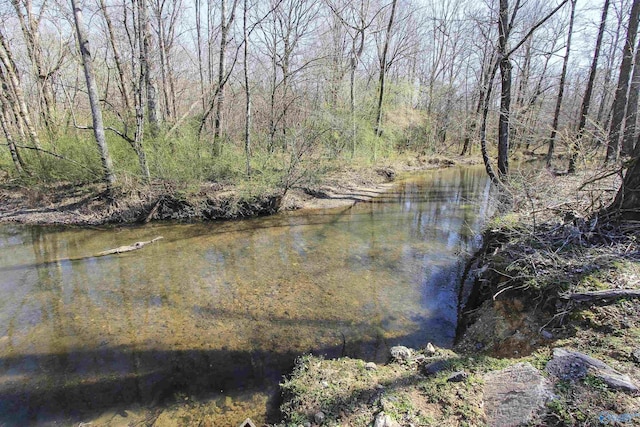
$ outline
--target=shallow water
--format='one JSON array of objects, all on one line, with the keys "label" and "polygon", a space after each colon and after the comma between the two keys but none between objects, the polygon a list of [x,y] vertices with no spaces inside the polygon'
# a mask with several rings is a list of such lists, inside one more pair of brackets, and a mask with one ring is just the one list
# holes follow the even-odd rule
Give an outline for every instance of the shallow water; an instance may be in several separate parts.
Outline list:
[{"label": "shallow water", "polygon": [[[142,227],[95,229],[63,229],[2,225],[0,234],[0,425],[49,424],[94,421],[93,425],[126,423],[146,417],[150,421],[171,403],[181,423],[237,425],[248,416],[260,423],[268,417],[280,377],[291,367],[296,356],[306,352],[334,357],[343,355],[384,362],[392,345],[423,346],[428,342],[451,347],[455,335],[458,286],[466,254],[479,244],[478,232],[489,211],[489,183],[482,168],[444,169],[407,178],[374,202],[330,210],[290,213],[243,221],[194,224],[154,224]],[[138,251],[97,258],[90,254],[158,236],[165,238]],[[185,402],[179,412],[175,410],[175,401]]]}]

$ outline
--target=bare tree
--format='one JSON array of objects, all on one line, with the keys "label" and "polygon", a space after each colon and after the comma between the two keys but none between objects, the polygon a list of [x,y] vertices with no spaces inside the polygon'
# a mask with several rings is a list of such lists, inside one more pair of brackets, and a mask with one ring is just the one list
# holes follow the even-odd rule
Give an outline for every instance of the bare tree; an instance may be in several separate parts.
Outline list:
[{"label": "bare tree", "polygon": [[227,18],[227,0],[220,0],[221,13],[219,61],[218,66],[218,79],[216,95],[216,106],[214,122],[214,136],[213,147],[214,155],[219,155],[221,151],[221,141],[220,141],[222,122],[223,119],[222,114],[225,92],[225,87],[227,79],[226,62],[226,54],[229,35],[229,31],[234,23],[237,0],[233,0],[230,10]]},{"label": "bare tree", "polygon": [[577,157],[581,139],[582,139],[587,120],[597,69],[600,53],[601,46],[605,30],[610,0],[605,0],[603,7],[596,43],[592,60],[588,79],[581,107],[580,117],[572,152],[569,160],[568,173],[575,173]]},{"label": "bare tree", "polygon": [[4,68],[3,75],[5,77],[7,85],[6,85],[10,92],[10,99],[13,99],[12,106],[16,114],[27,132],[30,140],[35,148],[41,148],[40,140],[36,129],[31,119],[26,99],[23,92],[15,62],[7,41],[1,30],[0,32],[0,62]]},{"label": "bare tree", "polygon": [[395,15],[396,14],[397,0],[392,0],[391,6],[391,10],[387,26],[384,44],[380,61],[379,81],[378,88],[378,97],[376,109],[376,126],[375,128],[376,136],[380,137],[382,134],[382,110],[385,88],[385,82],[387,70],[389,65],[387,56],[392,33],[392,28]]},{"label": "bare tree", "polygon": [[640,39],[636,48],[633,70],[629,89],[625,120],[625,125],[623,139],[622,152],[626,155],[632,155],[636,141],[636,125],[638,113],[638,104],[640,88]]},{"label": "bare tree", "polygon": [[632,71],[635,41],[638,28],[638,21],[640,17],[640,0],[633,0],[628,24],[627,33],[619,75],[612,111],[612,118],[609,130],[609,137],[606,155],[606,162],[617,161],[620,149],[620,140],[623,130],[627,100],[628,87]]},{"label": "bare tree", "polygon": [[571,0],[570,15],[566,47],[560,79],[557,99],[553,117],[552,130],[549,140],[549,145],[546,160],[546,166],[550,167],[555,145],[555,139],[557,134],[560,114],[563,98],[569,58],[570,55],[571,41],[575,16],[576,0]]},{"label": "bare tree", "polygon": [[71,0],[79,48],[82,59],[89,98],[93,122],[93,128],[94,134],[100,155],[104,175],[103,179],[107,186],[107,190],[111,193],[112,187],[116,180],[110,155],[107,147],[102,115],[101,109],[99,103],[99,97],[95,80],[92,61],[92,57],[90,52],[88,39],[85,32],[81,8],[77,5],[76,0]]},{"label": "bare tree", "polygon": [[10,0],[17,15],[24,38],[26,50],[33,67],[33,74],[36,78],[39,96],[41,103],[41,116],[46,129],[52,134],[55,134],[55,130],[57,125],[55,119],[55,96],[52,84],[52,75],[57,72],[62,64],[64,57],[64,53],[61,54],[56,64],[52,66],[47,66],[44,58],[39,26],[47,6],[47,2],[43,2],[38,12],[34,11],[32,1],[30,0]]}]

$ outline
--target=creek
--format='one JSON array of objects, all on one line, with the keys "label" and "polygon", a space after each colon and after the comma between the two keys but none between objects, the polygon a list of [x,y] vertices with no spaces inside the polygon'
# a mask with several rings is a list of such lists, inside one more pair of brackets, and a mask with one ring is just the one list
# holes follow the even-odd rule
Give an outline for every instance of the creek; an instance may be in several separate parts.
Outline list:
[{"label": "creek", "polygon": [[[183,409],[169,411],[182,425],[204,420],[213,425],[238,425],[248,416],[258,425],[274,416],[279,379],[290,370],[297,356],[306,353],[335,357],[350,356],[384,363],[391,345],[422,347],[428,342],[444,347],[452,346],[456,331],[458,292],[466,256],[480,246],[479,232],[491,210],[490,184],[482,167],[455,168],[410,175],[372,202],[328,210],[291,212],[247,220],[190,224],[156,223],[138,227],[58,228],[1,224],[0,230],[0,425],[68,425],[91,421],[95,425],[117,425],[151,418],[179,402]],[[136,251],[100,257],[91,254],[139,241],[149,241],[159,235],[164,239]]]}]

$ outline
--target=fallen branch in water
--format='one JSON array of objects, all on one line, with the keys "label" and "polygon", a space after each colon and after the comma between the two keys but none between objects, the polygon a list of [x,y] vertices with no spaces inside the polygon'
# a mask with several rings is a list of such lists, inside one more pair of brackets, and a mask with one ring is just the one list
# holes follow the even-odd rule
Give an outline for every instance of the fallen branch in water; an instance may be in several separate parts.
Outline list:
[{"label": "fallen branch in water", "polygon": [[128,252],[140,249],[146,245],[154,243],[159,240],[164,238],[160,236],[148,241],[144,241],[136,242],[131,245],[121,246],[117,248],[101,252],[93,256],[97,257]]},{"label": "fallen branch in water", "polygon": [[580,302],[587,302],[608,299],[635,298],[640,298],[640,290],[634,289],[611,289],[609,290],[595,291],[579,293],[575,293],[561,296],[564,299]]}]

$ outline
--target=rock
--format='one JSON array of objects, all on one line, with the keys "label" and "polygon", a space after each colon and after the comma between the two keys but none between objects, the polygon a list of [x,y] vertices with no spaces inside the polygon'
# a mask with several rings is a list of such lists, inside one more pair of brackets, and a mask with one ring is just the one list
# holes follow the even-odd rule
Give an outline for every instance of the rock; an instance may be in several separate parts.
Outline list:
[{"label": "rock", "polygon": [[324,413],[321,410],[314,415],[314,419],[315,423],[319,425],[323,423],[325,419],[326,418]]},{"label": "rock", "polygon": [[365,365],[365,369],[368,370],[377,370],[377,365],[373,362],[367,362]]},{"label": "rock", "polygon": [[393,420],[390,416],[385,414],[384,412],[380,412],[376,417],[374,423],[374,427],[400,427],[400,424]]},{"label": "rock", "polygon": [[428,343],[425,348],[425,354],[428,354],[426,355],[431,356],[435,354],[436,353],[436,349],[433,345],[432,343]]},{"label": "rock", "polygon": [[634,384],[629,376],[621,373],[599,360],[579,352],[562,348],[554,348],[553,353],[553,357],[546,365],[546,371],[558,378],[564,380],[574,381],[585,377],[587,373],[593,375],[603,381],[608,386],[613,389],[635,393],[639,391],[638,387]]},{"label": "rock", "polygon": [[640,364],[640,347],[636,348],[631,352],[631,359],[638,364]]},{"label": "rock", "polygon": [[423,374],[428,376],[430,375],[434,375],[442,371],[446,370],[449,366],[448,360],[438,360],[431,363],[422,366],[421,370]]},{"label": "rock", "polygon": [[508,427],[526,424],[545,411],[546,402],[553,397],[551,384],[542,374],[529,363],[519,363],[502,370],[490,372],[484,375],[484,405],[487,418],[487,425],[494,427]]},{"label": "rock", "polygon": [[447,378],[447,382],[461,382],[465,381],[468,377],[467,373],[463,371],[457,371],[459,372],[455,372],[452,374]]},{"label": "rock", "polygon": [[321,384],[322,387],[325,388],[329,387],[329,383],[326,381],[322,381]]},{"label": "rock", "polygon": [[395,170],[389,167],[383,167],[381,168],[376,169],[376,173],[381,176],[385,177],[388,181],[392,181],[396,178],[396,174]]},{"label": "rock", "polygon": [[544,338],[549,340],[554,338],[552,337],[554,337],[552,333],[546,330],[542,330],[541,334]]},{"label": "rock", "polygon": [[395,346],[390,349],[390,352],[393,359],[399,362],[406,362],[410,359],[412,355],[412,350],[404,346]]}]

